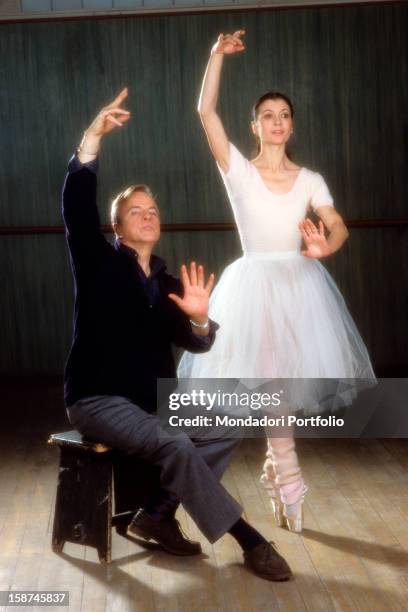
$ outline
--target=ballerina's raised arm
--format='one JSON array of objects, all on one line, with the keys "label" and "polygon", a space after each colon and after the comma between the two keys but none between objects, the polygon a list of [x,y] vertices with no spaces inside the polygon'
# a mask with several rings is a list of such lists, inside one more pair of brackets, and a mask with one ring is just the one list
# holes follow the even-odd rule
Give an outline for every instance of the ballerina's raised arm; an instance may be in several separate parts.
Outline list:
[{"label": "ballerina's raised arm", "polygon": [[219,90],[221,73],[224,56],[243,51],[245,49],[242,38],[245,33],[245,30],[239,30],[231,34],[220,34],[216,42],[212,47],[209,61],[204,76],[198,104],[198,110],[213,156],[219,164],[224,172],[227,173],[229,168],[229,142],[221,120],[216,111],[217,102]]}]

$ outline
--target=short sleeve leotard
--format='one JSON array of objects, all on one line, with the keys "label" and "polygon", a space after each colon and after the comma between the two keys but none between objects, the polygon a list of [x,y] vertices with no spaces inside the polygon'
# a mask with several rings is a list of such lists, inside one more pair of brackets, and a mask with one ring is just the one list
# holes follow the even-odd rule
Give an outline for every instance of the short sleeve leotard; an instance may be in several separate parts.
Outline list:
[{"label": "short sleeve leotard", "polygon": [[305,218],[309,207],[316,211],[319,206],[326,205],[333,206],[333,199],[322,176],[302,166],[290,191],[283,193],[274,193],[266,185],[256,167],[242,155],[234,145],[230,142],[230,160],[228,173],[224,173],[217,163],[219,170],[225,185],[234,214],[244,252],[254,252],[295,251],[300,249],[301,241],[301,235],[297,224]]}]

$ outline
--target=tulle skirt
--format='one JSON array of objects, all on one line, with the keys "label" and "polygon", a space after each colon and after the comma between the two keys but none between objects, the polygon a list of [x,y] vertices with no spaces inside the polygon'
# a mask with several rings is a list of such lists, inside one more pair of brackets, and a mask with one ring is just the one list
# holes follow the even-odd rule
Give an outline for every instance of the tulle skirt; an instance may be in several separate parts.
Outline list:
[{"label": "tulle skirt", "polygon": [[[220,326],[213,346],[209,352],[202,354],[183,353],[177,373],[180,378],[231,378],[243,380],[299,379],[308,380],[317,379],[355,380],[354,390],[349,395],[349,404],[360,382],[376,380],[367,350],[340,292],[331,276],[319,261],[302,256],[298,250],[289,252],[246,253],[227,267],[222,274],[211,296],[209,314]],[[294,401],[293,408],[313,412],[318,412],[318,399],[312,407],[309,396],[308,402]]]}]

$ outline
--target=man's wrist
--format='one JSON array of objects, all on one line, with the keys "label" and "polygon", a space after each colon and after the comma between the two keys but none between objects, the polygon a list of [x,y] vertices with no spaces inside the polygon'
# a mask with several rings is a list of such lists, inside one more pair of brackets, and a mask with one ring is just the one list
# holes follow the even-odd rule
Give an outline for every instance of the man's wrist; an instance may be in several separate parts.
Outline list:
[{"label": "man's wrist", "polygon": [[193,318],[195,319],[190,318],[190,322],[194,328],[205,329],[209,326],[209,321],[208,317],[204,318]]},{"label": "man's wrist", "polygon": [[81,143],[77,149],[77,154],[84,154],[90,156],[96,157],[98,155],[99,151],[93,152],[86,150]]},{"label": "man's wrist", "polygon": [[77,150],[77,155],[79,159],[82,163],[86,163],[94,159],[98,156],[100,148],[101,136],[90,133],[86,131],[85,132],[79,146]]}]

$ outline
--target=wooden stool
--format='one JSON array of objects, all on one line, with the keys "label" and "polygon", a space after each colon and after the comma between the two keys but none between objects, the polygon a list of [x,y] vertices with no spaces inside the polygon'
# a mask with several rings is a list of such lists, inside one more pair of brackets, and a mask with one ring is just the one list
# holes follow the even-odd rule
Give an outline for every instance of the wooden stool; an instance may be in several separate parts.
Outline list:
[{"label": "wooden stool", "polygon": [[[109,448],[102,444],[84,439],[79,432],[73,430],[49,436],[48,444],[60,446],[60,460],[52,538],[52,548],[54,552],[61,552],[66,541],[97,548],[100,563],[111,563],[111,530],[114,525],[118,534],[125,535],[127,527],[138,508],[143,506],[153,491],[160,486],[160,469],[136,458]],[[115,514],[112,513],[113,500],[112,489],[114,492]]]}]

